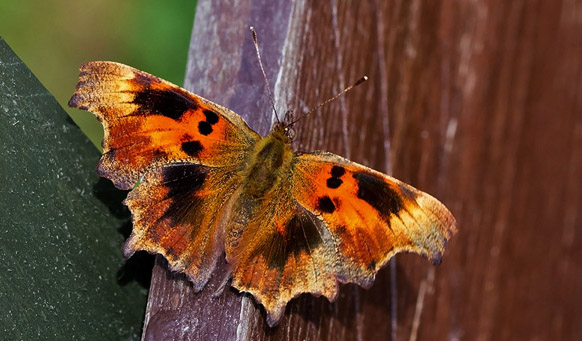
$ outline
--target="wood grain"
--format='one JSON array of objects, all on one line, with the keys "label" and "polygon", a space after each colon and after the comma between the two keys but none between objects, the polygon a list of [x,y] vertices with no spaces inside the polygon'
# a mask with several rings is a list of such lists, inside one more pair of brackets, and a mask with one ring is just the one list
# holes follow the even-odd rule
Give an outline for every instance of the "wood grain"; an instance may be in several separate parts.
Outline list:
[{"label": "wood grain", "polygon": [[217,300],[211,297],[222,281],[221,265],[204,291],[196,294],[181,275],[169,274],[161,258],[154,270],[143,336],[145,340],[174,339],[269,340],[425,339],[512,340],[582,339],[582,157],[582,4],[579,0],[485,1],[311,1],[200,1],[197,8],[185,84],[186,88],[239,112],[256,131],[265,134],[271,126],[272,114],[247,27],[254,26],[258,32],[266,72],[280,113],[292,108],[300,113],[324,100],[366,73],[371,80],[300,123],[295,147],[299,150],[325,149],[393,175],[441,199],[459,220],[460,233],[452,239],[442,265],[434,267],[417,255],[401,255],[379,274],[370,291],[344,284],[336,303],[305,295],[291,302],[277,328],[266,327],[264,311],[249,297],[227,288]]}]

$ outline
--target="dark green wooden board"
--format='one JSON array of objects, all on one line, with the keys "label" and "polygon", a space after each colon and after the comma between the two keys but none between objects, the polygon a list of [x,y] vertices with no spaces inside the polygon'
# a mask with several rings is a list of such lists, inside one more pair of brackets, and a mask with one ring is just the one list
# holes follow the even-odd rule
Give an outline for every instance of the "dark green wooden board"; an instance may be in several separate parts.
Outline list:
[{"label": "dark green wooden board", "polygon": [[[95,169],[100,154],[31,72],[0,37],[0,305],[0,333],[2,339],[66,339],[70,340],[95,339],[139,339],[148,291],[126,275],[127,265],[121,254],[120,248],[129,225],[129,216],[120,203],[123,193],[114,190],[109,182],[98,178]],[[71,83],[71,94],[75,87]]]}]

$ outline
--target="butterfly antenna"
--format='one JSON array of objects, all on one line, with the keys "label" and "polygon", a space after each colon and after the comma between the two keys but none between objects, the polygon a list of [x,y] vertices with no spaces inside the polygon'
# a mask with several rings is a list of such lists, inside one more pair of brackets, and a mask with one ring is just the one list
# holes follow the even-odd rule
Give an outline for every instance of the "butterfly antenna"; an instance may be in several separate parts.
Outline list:
[{"label": "butterfly antenna", "polygon": [[314,108],[305,113],[295,120],[286,126],[291,126],[303,118],[316,111],[323,106],[335,100],[349,91],[355,87],[359,85],[368,80],[368,76],[363,76],[354,83],[346,88],[345,89],[334,96],[321,103]]},{"label": "butterfly antenna", "polygon": [[253,40],[259,65],[264,79],[265,84],[272,106],[273,111],[275,114],[275,118],[276,116],[277,123],[280,123],[277,112],[275,108],[275,103],[273,95],[271,91],[269,83],[264,69],[259,50],[257,33],[256,32],[253,26],[251,26],[250,29],[252,33]]}]

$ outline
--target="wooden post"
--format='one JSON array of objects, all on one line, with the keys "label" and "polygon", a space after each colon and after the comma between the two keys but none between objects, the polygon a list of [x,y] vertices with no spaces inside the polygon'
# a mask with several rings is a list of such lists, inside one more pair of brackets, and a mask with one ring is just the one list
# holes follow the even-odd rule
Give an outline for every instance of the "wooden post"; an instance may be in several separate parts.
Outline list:
[{"label": "wooden post", "polygon": [[367,291],[353,285],[343,285],[336,303],[306,295],[292,301],[277,328],[266,326],[264,310],[249,297],[228,288],[217,300],[211,297],[223,279],[221,263],[206,288],[196,295],[182,275],[170,274],[161,258],[154,269],[143,339],[305,340],[374,339],[565,339],[582,337],[582,262],[582,193],[582,64],[580,3],[575,1],[469,2],[460,0],[430,1],[304,1],[236,0],[220,2],[201,0],[198,4],[191,44],[185,87],[241,114],[252,128],[265,135],[271,126],[271,111],[248,28],[256,27],[266,71],[280,113],[293,107],[298,113],[318,104],[364,74],[372,80],[298,124],[296,150],[325,149],[393,175],[441,199],[459,220],[460,233],[452,239],[441,266],[434,267],[417,255],[398,255],[390,266],[380,271],[373,287]]}]

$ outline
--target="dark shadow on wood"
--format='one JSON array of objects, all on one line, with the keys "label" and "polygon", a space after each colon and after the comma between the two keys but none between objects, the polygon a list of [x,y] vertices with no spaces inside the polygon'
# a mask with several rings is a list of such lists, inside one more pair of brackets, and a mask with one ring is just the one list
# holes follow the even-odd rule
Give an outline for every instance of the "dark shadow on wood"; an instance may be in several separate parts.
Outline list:
[{"label": "dark shadow on wood", "polygon": [[[129,192],[117,189],[110,180],[104,178],[100,178],[93,186],[93,193],[95,197],[105,205],[114,217],[120,219],[120,226],[116,229],[126,240],[131,233],[132,226],[130,210],[122,203]],[[126,260],[122,267],[117,270],[117,283],[123,286],[135,281],[143,288],[149,289],[150,285],[155,256],[151,255],[146,252],[138,252],[130,258]]]}]

